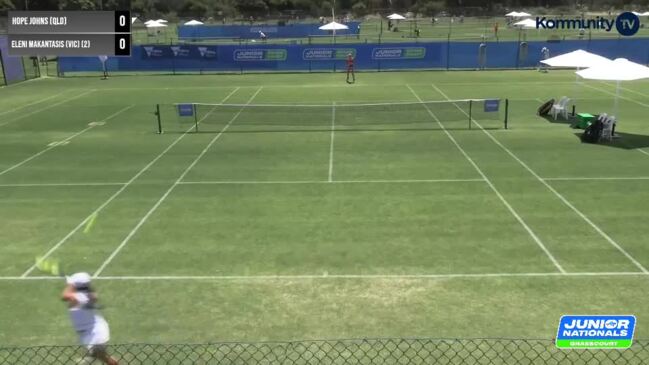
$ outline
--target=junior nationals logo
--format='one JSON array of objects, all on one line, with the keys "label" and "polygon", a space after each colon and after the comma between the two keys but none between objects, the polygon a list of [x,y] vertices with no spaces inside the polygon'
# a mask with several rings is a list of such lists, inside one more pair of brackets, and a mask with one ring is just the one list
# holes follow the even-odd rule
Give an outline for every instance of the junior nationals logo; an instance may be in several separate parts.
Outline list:
[{"label": "junior nationals logo", "polygon": [[561,317],[556,340],[556,347],[561,348],[621,349],[631,347],[632,343],[636,320],[635,316],[631,315],[566,315]]}]

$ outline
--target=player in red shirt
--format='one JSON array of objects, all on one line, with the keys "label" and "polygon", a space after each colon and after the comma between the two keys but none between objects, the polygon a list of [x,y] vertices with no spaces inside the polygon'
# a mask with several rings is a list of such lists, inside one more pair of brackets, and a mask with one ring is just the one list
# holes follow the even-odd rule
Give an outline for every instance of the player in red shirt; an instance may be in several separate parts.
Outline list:
[{"label": "player in red shirt", "polygon": [[[348,83],[355,83],[354,62],[354,58],[353,56],[350,52],[347,56],[346,62],[347,68],[347,73],[346,82]],[[352,77],[352,81],[350,82],[350,73]]]}]

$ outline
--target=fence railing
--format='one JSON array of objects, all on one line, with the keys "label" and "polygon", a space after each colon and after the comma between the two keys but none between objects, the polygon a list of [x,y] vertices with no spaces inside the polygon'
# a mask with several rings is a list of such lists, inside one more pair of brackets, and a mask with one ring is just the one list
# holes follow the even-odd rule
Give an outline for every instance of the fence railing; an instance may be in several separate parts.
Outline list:
[{"label": "fence railing", "polygon": [[[335,340],[241,343],[185,344],[133,344],[111,345],[108,350],[122,365],[167,364],[179,365],[184,364],[299,365],[339,365],[348,364],[371,365],[441,364],[518,365],[546,364],[595,365],[637,365],[649,363],[649,340],[636,340],[631,348],[622,350],[574,350],[556,349],[553,340],[523,339],[390,339]],[[45,365],[62,365],[82,363],[85,353],[83,348],[70,346],[40,346],[34,347],[0,348],[0,365],[40,364]]]}]

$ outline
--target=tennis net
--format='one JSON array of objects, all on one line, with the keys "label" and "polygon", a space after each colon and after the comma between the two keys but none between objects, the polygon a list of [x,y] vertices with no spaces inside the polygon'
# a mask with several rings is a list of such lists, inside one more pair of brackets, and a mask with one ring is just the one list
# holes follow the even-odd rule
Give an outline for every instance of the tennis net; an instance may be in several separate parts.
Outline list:
[{"label": "tennis net", "polygon": [[338,103],[320,104],[212,104],[197,103],[159,104],[156,107],[156,131],[160,133],[171,132],[220,132],[226,130],[230,133],[235,132],[298,132],[331,131],[332,127],[337,131],[380,131],[462,129],[472,129],[476,128],[498,129],[507,128],[508,100],[492,99],[466,99],[462,100],[414,102],[345,104]]}]

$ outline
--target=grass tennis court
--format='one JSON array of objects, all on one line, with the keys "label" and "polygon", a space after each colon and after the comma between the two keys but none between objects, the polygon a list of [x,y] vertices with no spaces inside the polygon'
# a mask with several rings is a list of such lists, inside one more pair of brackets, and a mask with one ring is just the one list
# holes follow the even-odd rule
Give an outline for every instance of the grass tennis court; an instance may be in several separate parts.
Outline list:
[{"label": "grass tennis court", "polygon": [[[623,83],[618,129],[622,137],[607,145],[584,145],[565,123],[552,123],[534,115],[541,100],[567,95],[577,98],[578,111],[611,112],[615,86],[596,81],[576,86],[573,72],[489,71],[485,72],[435,72],[361,73],[355,85],[346,85],[342,74],[172,76],[92,77],[35,80],[0,89],[0,288],[0,343],[7,345],[76,344],[76,338],[58,295],[63,283],[33,271],[34,257],[46,255],[59,259],[67,269],[95,274],[114,342],[191,342],[376,337],[463,337],[552,338],[562,314],[635,314],[640,324],[635,337],[646,338],[649,313],[649,231],[647,210],[649,173],[648,82]],[[212,128],[198,133],[171,132],[156,135],[155,106],[182,102],[244,104],[331,104],[315,114],[284,106],[278,114],[244,107],[219,110],[205,118]],[[386,114],[371,108],[344,109],[341,104],[434,101],[471,98],[510,98],[510,129],[505,130],[497,120],[476,118],[471,130],[457,118],[459,108],[414,105]],[[358,122],[364,128],[348,128]]]}]

